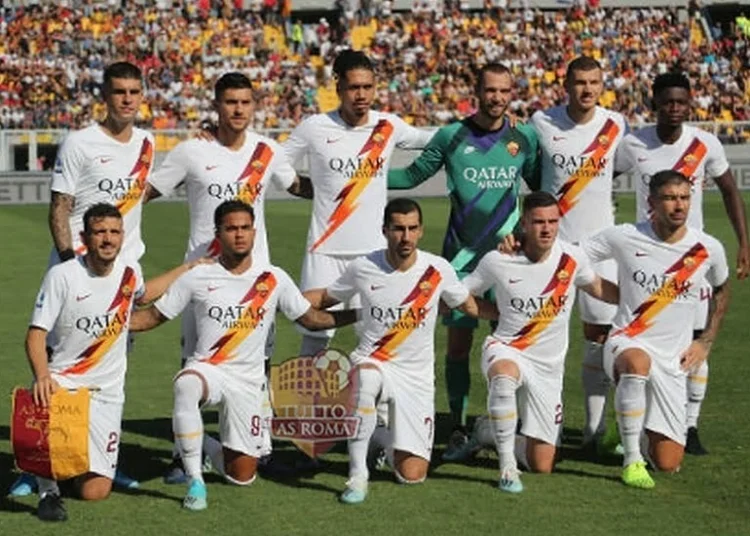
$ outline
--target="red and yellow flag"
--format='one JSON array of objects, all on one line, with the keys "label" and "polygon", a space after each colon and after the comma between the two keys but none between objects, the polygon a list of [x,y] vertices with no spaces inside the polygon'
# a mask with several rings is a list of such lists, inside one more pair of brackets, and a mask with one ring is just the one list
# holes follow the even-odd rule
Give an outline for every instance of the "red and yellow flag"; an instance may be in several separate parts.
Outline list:
[{"label": "red and yellow flag", "polygon": [[62,480],[76,477],[89,471],[89,391],[85,389],[70,391],[61,388],[53,395],[49,406],[45,407],[34,405],[31,391],[21,388],[15,388],[13,394],[11,425],[11,441],[17,467],[21,470],[41,477]]},{"label": "red and yellow flag", "polygon": [[92,344],[81,353],[76,364],[64,370],[61,374],[83,374],[98,364],[126,328],[128,323],[136,284],[136,273],[129,265],[124,271],[117,293],[107,310],[109,318],[106,326]]},{"label": "red and yellow flag", "polygon": [[652,326],[655,317],[677,298],[689,289],[688,281],[709,256],[706,249],[701,243],[697,243],[666,271],[665,275],[673,274],[671,278],[666,279],[658,289],[634,310],[635,318],[625,327],[615,331],[612,335],[624,334],[632,338],[644,332]]},{"label": "red and yellow flag", "polygon": [[[273,155],[273,150],[266,144],[260,141],[257,145],[247,164],[235,182],[242,183],[235,198],[252,206],[260,193],[262,188],[261,182],[272,159]],[[207,252],[207,256],[216,257],[220,254],[221,248],[219,240],[215,238],[208,247]]]},{"label": "red and yellow flag", "polygon": [[565,304],[565,296],[572,281],[573,275],[577,265],[576,261],[564,252],[550,281],[540,295],[545,295],[551,292],[550,296],[546,299],[542,307],[516,335],[514,340],[507,344],[522,351],[534,344],[541,333],[546,329],[562,310]]},{"label": "red and yellow flag", "polygon": [[209,350],[214,352],[205,361],[213,364],[217,364],[233,360],[235,358],[233,352],[254,330],[266,314],[263,306],[272,294],[278,282],[272,272],[262,272],[239,303],[241,305],[247,303],[240,318],[233,321],[227,330]]},{"label": "red and yellow flag", "polygon": [[357,200],[372,180],[378,169],[373,169],[372,163],[379,158],[385,149],[394,131],[393,124],[383,119],[378,122],[370,136],[357,156],[363,157],[357,169],[335,199],[339,204],[328,219],[328,227],[311,248],[311,252],[316,249],[331,236],[358,207]]},{"label": "red and yellow flag", "polygon": [[580,194],[599,173],[602,159],[612,150],[616,138],[621,129],[614,120],[609,117],[591,144],[583,151],[582,155],[589,155],[586,160],[568,179],[562,186],[558,192],[558,201],[561,213],[563,216],[568,212],[578,203]]},{"label": "red and yellow flag", "polygon": [[440,272],[430,265],[409,294],[401,303],[402,306],[411,303],[407,313],[401,315],[400,319],[375,343],[376,349],[370,354],[373,358],[383,361],[388,361],[394,358],[396,349],[421,323],[425,318],[429,310],[426,306],[430,301],[442,279]]},{"label": "red and yellow flag", "polygon": [[688,147],[675,164],[672,169],[681,173],[693,182],[693,177],[697,169],[707,154],[707,147],[700,139],[694,138]]}]

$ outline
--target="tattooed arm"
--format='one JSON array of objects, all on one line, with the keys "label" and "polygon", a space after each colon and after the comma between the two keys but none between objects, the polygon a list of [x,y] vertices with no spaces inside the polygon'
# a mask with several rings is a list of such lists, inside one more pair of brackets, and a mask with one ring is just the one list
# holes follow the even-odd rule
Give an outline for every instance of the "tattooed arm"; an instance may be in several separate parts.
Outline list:
[{"label": "tattooed arm", "polygon": [[69,220],[74,204],[74,197],[68,194],[52,191],[48,218],[50,230],[55,248],[58,252],[61,261],[65,261],[74,257],[75,255]]}]

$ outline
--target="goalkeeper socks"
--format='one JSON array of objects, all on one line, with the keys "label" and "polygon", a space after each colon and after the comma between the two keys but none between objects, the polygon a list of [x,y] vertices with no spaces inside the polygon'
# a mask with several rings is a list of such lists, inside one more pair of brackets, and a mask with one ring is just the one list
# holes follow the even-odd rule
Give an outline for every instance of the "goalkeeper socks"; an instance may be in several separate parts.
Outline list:
[{"label": "goalkeeper socks", "polygon": [[445,375],[451,419],[454,425],[466,426],[466,422],[468,401],[468,396],[470,388],[470,371],[468,359],[457,359],[446,355]]},{"label": "goalkeeper socks", "polygon": [[624,452],[624,459],[623,466],[626,467],[631,464],[643,460],[640,448],[640,437],[643,431],[646,409],[646,389],[647,377],[633,374],[622,374],[620,378],[615,395],[615,405],[617,420]]},{"label": "goalkeeper socks", "polygon": [[186,474],[192,478],[202,481],[202,448],[204,431],[202,417],[200,411],[200,402],[202,397],[203,383],[202,378],[195,374],[189,373],[180,375],[174,382],[174,401],[173,426],[175,441],[180,451]]},{"label": "goalkeeper socks", "polygon": [[376,405],[376,400],[380,393],[382,386],[382,378],[379,370],[371,368],[359,368],[358,372],[359,378],[359,388],[355,415],[361,418],[359,429],[355,438],[349,440],[348,447],[350,466],[349,474],[350,478],[360,478],[366,480],[370,477],[367,467],[367,456],[369,443],[377,424]]}]

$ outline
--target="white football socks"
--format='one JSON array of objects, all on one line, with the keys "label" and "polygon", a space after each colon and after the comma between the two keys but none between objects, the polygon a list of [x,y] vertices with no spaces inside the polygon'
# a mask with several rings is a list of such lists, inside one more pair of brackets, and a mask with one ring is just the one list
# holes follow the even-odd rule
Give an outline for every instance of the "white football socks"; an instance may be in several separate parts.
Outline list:
[{"label": "white football socks", "polygon": [[585,397],[585,410],[584,443],[590,441],[595,435],[604,433],[606,424],[605,417],[606,403],[611,384],[603,368],[603,345],[593,341],[585,340],[584,345],[585,350],[582,368],[582,379]]},{"label": "white football socks", "polygon": [[516,392],[518,388],[518,381],[511,376],[500,374],[492,377],[489,382],[487,408],[494,433],[495,445],[498,453],[500,469],[504,470],[509,464],[516,468],[516,459],[514,453],[516,428],[518,419],[517,413]]},{"label": "white football socks", "polygon": [[173,428],[176,444],[179,448],[186,474],[195,479],[202,480],[202,449],[204,432],[202,418],[200,410],[200,402],[202,397],[203,385],[201,378],[195,374],[183,374],[174,381],[174,395]]},{"label": "white football socks", "polygon": [[640,437],[643,431],[646,409],[646,389],[647,377],[633,374],[624,374],[620,376],[615,395],[615,406],[619,430],[624,452],[623,466],[625,467],[635,462],[643,460],[640,448]]},{"label": "white football socks", "polygon": [[348,450],[350,462],[349,477],[367,480],[369,476],[367,465],[367,458],[368,446],[377,424],[376,401],[382,389],[382,377],[379,370],[371,368],[359,368],[358,373],[359,381],[357,399],[357,407],[354,414],[361,418],[357,436],[348,442]]},{"label": "white football socks", "polygon": [[688,375],[687,382],[688,403],[687,404],[687,427],[697,427],[698,420],[700,415],[701,407],[706,394],[709,372],[709,368],[708,361],[704,361],[697,369]]}]

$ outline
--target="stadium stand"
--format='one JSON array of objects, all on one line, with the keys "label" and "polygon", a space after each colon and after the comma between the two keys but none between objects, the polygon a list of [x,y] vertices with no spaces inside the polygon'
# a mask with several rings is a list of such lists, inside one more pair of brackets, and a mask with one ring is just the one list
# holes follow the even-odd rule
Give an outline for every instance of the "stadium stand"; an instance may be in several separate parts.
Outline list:
[{"label": "stadium stand", "polygon": [[[356,5],[336,0],[336,10],[314,22],[298,20],[289,0],[215,1],[204,0],[179,2],[134,0],[99,2],[71,0],[0,9],[0,126],[4,129],[75,129],[102,115],[103,107],[97,103],[104,65],[116,59],[127,59],[139,65],[147,75],[147,100],[140,113],[145,127],[157,130],[194,128],[211,117],[212,83],[219,75],[230,70],[243,70],[254,80],[257,100],[254,127],[258,129],[289,129],[309,114],[336,108],[337,100],[330,65],[337,51],[348,46],[366,50],[377,63],[379,78],[377,107],[403,115],[408,122],[418,126],[444,124],[472,112],[471,90],[474,67],[493,60],[508,61],[517,77],[518,90],[511,109],[523,119],[538,109],[558,104],[563,98],[562,77],[566,63],[576,55],[587,54],[599,59],[608,74],[602,104],[623,112],[635,126],[650,121],[649,83],[656,74],[677,68],[688,72],[696,89],[695,120],[732,122],[750,119],[750,68],[746,18],[739,21],[729,31],[712,33],[698,9],[601,7],[597,1],[554,9],[505,9],[506,0],[487,0],[483,11],[464,11],[473,4],[457,1],[418,0],[411,11],[395,13],[392,0],[363,0]],[[725,142],[746,142],[750,131],[729,126],[720,133]],[[165,149],[176,140],[163,140],[159,142]]]}]

